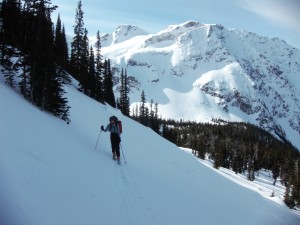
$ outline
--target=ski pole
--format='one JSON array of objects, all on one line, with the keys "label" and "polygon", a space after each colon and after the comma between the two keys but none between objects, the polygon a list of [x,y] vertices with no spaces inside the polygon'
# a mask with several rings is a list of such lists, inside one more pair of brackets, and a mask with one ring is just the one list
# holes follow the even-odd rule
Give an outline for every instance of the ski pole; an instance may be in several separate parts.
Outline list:
[{"label": "ski pole", "polygon": [[98,136],[98,137],[94,151],[95,149],[95,152],[98,144],[98,143],[102,130],[101,130]]},{"label": "ski pole", "polygon": [[127,162],[125,158],[125,157],[122,146],[120,143],[121,150],[123,157],[125,165]]}]

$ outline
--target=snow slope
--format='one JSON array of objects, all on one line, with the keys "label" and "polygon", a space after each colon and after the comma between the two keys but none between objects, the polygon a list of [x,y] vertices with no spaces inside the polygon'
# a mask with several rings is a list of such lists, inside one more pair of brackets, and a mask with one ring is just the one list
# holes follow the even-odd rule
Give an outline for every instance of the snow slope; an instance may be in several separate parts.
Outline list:
[{"label": "snow slope", "polygon": [[[72,86],[65,87],[71,108],[71,125],[66,123],[34,107],[21,96],[0,82],[0,138],[0,225],[97,225],[101,224],[112,225],[163,225],[168,224],[177,225],[192,225],[196,224],[215,225],[225,224],[234,225],[295,225],[300,224],[300,217],[291,212],[287,207],[269,200],[257,193],[233,182],[198,161],[191,155],[179,150],[176,146],[162,138],[149,129],[123,116],[116,110],[98,103],[80,93]],[[96,151],[95,146],[99,134],[99,125],[106,124],[112,114],[118,116],[123,122],[122,148],[127,161],[120,166],[111,159],[109,133],[101,133]]]}]

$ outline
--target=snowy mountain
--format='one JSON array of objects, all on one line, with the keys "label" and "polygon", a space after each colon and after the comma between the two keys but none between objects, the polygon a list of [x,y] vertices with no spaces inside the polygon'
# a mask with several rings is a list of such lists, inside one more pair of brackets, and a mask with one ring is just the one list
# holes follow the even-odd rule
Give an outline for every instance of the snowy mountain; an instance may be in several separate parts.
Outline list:
[{"label": "snowy mountain", "polygon": [[127,40],[139,35],[143,35],[148,33],[147,32],[141,29],[136,26],[128,25],[121,25],[117,27],[116,31],[112,34],[111,35],[107,34],[103,35],[101,38],[102,44],[103,42],[106,46],[108,43],[112,44],[116,44]]},{"label": "snowy mountain", "polygon": [[107,34],[102,37],[102,53],[106,58],[110,58],[115,69],[115,76],[119,76],[122,67],[126,69],[131,82],[131,94],[130,99],[133,107],[140,101],[141,91],[144,90],[148,101],[158,102],[159,112],[163,118],[194,120],[202,122],[209,122],[213,118],[220,118],[230,121],[246,121],[257,125],[269,131],[280,138],[289,140],[300,150],[300,50],[292,47],[282,40],[275,38],[263,37],[253,33],[241,30],[227,29],[220,25],[203,24],[195,21],[189,21],[182,24],[170,26],[156,34],[148,34],[141,29],[131,26],[122,26],[116,31],[111,34]]},{"label": "snowy mountain", "polygon": [[[283,203],[280,191],[284,192],[280,184],[273,186],[267,184],[268,176],[261,176],[258,180],[265,180],[263,184],[244,182],[240,175],[235,179],[243,183],[243,187],[228,179],[233,178],[228,171],[224,170],[225,176],[219,174],[223,171],[216,170],[200,162],[193,156],[184,152],[149,129],[121,115],[119,111],[99,103],[78,92],[74,84],[64,86],[69,103],[71,124],[67,124],[63,121],[35,107],[24,99],[21,95],[10,88],[1,79],[1,75],[0,80],[0,135],[1,139],[0,144],[0,225],[84,225],[104,224],[111,225],[139,225],[143,224],[160,225],[167,224],[180,225],[185,224],[190,225],[199,224],[214,225],[219,224],[242,225],[275,225],[300,224],[300,217],[289,210]],[[99,125],[108,123],[108,118],[113,114],[123,121],[122,149],[127,161],[120,166],[111,159],[109,133],[99,133]],[[269,197],[272,189],[275,193],[275,197]],[[95,145],[99,136],[99,140],[96,150]],[[267,191],[267,193],[256,193]]]}]

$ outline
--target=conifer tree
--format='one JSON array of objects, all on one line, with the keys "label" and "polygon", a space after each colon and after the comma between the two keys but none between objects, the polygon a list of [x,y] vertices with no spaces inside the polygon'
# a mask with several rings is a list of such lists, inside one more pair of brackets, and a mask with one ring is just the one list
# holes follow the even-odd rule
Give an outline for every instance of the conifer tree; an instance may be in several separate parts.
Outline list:
[{"label": "conifer tree", "polygon": [[115,108],[116,106],[115,96],[114,95],[113,88],[112,71],[111,73],[110,61],[108,58],[104,63],[104,98],[105,102],[106,102],[110,105]]},{"label": "conifer tree", "polygon": [[20,41],[17,46],[21,51],[18,57],[17,65],[20,69],[20,80],[18,84],[20,91],[25,98],[30,101],[31,99],[31,93],[32,93],[30,81],[31,75],[31,68],[33,60],[33,53],[35,49],[35,35],[36,29],[35,20],[35,16],[30,7],[32,3],[29,1],[25,1],[22,9],[20,27],[19,31],[20,37]]},{"label": "conifer tree", "polygon": [[91,44],[89,52],[88,65],[88,87],[91,91],[90,96],[94,99],[99,101],[97,94],[96,85],[96,79],[95,62],[94,51],[92,46]]},{"label": "conifer tree", "polygon": [[55,64],[55,58],[53,42],[54,39],[52,29],[52,24],[50,14],[54,8],[48,8],[51,2],[41,0],[38,6],[38,16],[37,14],[38,22],[38,26],[36,43],[37,53],[34,57],[34,60],[32,68],[33,78],[33,83],[31,83],[33,92],[33,101],[37,100],[36,104],[41,106],[41,108],[46,110],[52,113],[56,116],[61,118],[69,122],[68,115],[69,108],[67,105],[67,100],[63,97],[64,93],[61,82],[58,78],[56,71]]},{"label": "conifer tree", "polygon": [[65,34],[65,30],[61,23],[60,16],[61,15],[58,15],[55,32],[54,49],[54,59],[57,66],[57,72],[63,83],[68,83],[72,82],[66,71],[68,67],[68,47]]},{"label": "conifer tree", "polygon": [[61,22],[60,15],[58,15],[55,31],[54,50],[55,58],[55,62],[60,66],[65,69],[67,68],[68,60],[68,47],[66,39],[65,30],[65,29]]},{"label": "conifer tree", "polygon": [[144,90],[142,90],[141,97],[141,101],[140,105],[139,112],[140,123],[144,125],[148,126],[148,108],[146,106],[146,98]]},{"label": "conifer tree", "polygon": [[[70,70],[70,72],[79,82],[79,90],[85,94],[98,100],[96,87],[95,71],[93,67],[93,72],[90,70],[92,66],[89,64],[90,56],[88,33],[87,29],[84,28],[83,14],[81,1],[79,1],[76,11],[74,31],[74,36],[73,41],[71,44]],[[92,57],[94,58],[94,54]]]},{"label": "conifer tree", "polygon": [[155,122],[155,118],[156,120],[155,115],[154,106],[154,102],[152,98],[150,101],[150,108],[149,119],[149,123],[150,127],[154,130]]},{"label": "conifer tree", "polygon": [[84,29],[83,43],[80,57],[79,74],[79,90],[80,90],[84,93],[89,96],[91,96],[91,91],[92,93],[91,86],[91,82],[92,78],[90,77],[89,70],[89,62],[88,64],[89,56],[89,46],[88,33],[87,29]]},{"label": "conifer tree", "polygon": [[57,65],[61,65],[60,66],[65,64],[64,54],[63,50],[64,46],[62,35],[62,26],[60,17],[60,13],[57,18],[57,21],[55,31],[54,49],[54,53],[55,61],[57,64]]},{"label": "conifer tree", "polygon": [[17,62],[18,67],[20,67],[20,76],[19,74],[20,80],[18,84],[21,94],[27,99],[29,100],[30,92],[29,80],[30,72],[30,66],[28,61],[29,55],[23,52],[23,55],[20,55]]},{"label": "conifer tree", "polygon": [[124,84],[124,95],[123,93],[124,97],[124,115],[129,116],[130,114],[130,107],[129,90],[129,85],[127,71],[125,68]]},{"label": "conifer tree", "polygon": [[46,106],[47,96],[47,88],[48,82],[52,76],[55,76],[55,70],[53,48],[53,41],[52,24],[50,14],[55,8],[50,7],[51,1],[39,1],[29,2],[28,12],[35,17],[32,17],[33,23],[34,33],[32,49],[30,54],[31,56],[31,60],[30,77],[29,81],[30,85],[30,101],[39,106],[44,110]]},{"label": "conifer tree", "polygon": [[121,112],[125,115],[128,116],[130,115],[130,103],[128,95],[129,94],[128,81],[127,72],[125,69],[125,75],[122,67],[120,78],[121,82],[120,87],[120,107]]},{"label": "conifer tree", "polygon": [[12,61],[13,53],[14,50],[6,46],[2,49],[1,63],[3,67],[2,72],[4,74],[5,82],[10,86],[14,88],[16,84],[15,79],[16,74],[17,70]]},{"label": "conifer tree", "polygon": [[159,129],[158,112],[158,103],[154,103],[153,99],[151,99],[150,104],[150,124],[151,130],[152,128],[155,132],[159,133]]},{"label": "conifer tree", "polygon": [[67,69],[69,65],[69,51],[68,44],[65,32],[65,28],[64,25],[63,25],[61,33],[62,45],[63,50],[61,51],[63,52],[62,57],[62,61],[61,59],[64,68]]},{"label": "conifer tree", "polygon": [[294,198],[293,200],[292,192],[290,184],[287,184],[285,193],[284,197],[284,201],[288,207],[293,208],[295,205]]},{"label": "conifer tree", "polygon": [[15,0],[4,0],[0,5],[0,46],[0,62],[3,67],[2,72],[4,75],[7,84],[14,88],[16,84],[15,78],[18,68],[13,62],[13,57],[17,57],[17,52],[16,48],[11,46],[18,46],[19,42],[19,38],[20,36],[18,30],[20,27],[20,21],[21,15],[20,4]]},{"label": "conifer tree", "polygon": [[96,93],[98,101],[104,103],[103,84],[103,71],[104,73],[103,66],[103,61],[102,63],[103,58],[101,54],[101,43],[100,34],[98,30],[96,37],[95,50],[95,61],[96,67],[95,65],[96,87]]},{"label": "conifer tree", "polygon": [[81,1],[79,1],[77,6],[75,18],[74,33],[73,42],[72,40],[71,46],[70,67],[70,72],[80,83],[82,75],[81,73],[80,75],[81,69],[81,58],[83,54],[84,48],[84,37],[85,31],[84,26],[82,6]]},{"label": "conifer tree", "polygon": [[19,44],[20,40],[20,35],[19,30],[21,26],[21,5],[19,1],[15,0],[4,0],[0,3],[1,9],[0,7],[1,29],[1,42],[5,43],[5,44],[17,46]]}]

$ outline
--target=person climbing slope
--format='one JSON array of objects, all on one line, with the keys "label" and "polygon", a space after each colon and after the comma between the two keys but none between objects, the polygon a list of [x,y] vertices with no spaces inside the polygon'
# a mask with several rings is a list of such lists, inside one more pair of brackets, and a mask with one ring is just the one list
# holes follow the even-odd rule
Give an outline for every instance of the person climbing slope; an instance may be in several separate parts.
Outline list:
[{"label": "person climbing slope", "polygon": [[114,160],[117,159],[119,163],[120,161],[120,147],[122,128],[122,124],[115,115],[110,117],[110,123],[106,126],[105,130],[103,125],[101,126],[101,130],[105,132],[109,131],[110,133],[111,146],[112,150],[113,158]]}]

